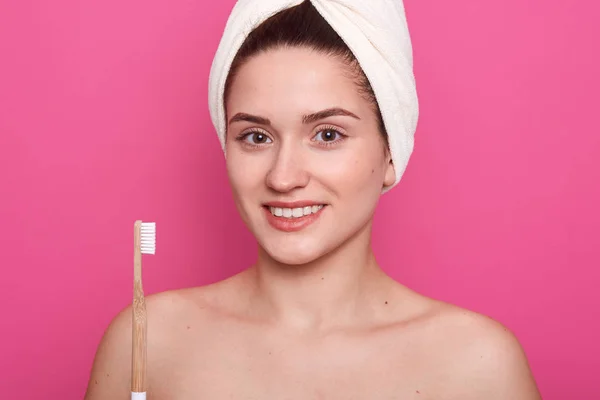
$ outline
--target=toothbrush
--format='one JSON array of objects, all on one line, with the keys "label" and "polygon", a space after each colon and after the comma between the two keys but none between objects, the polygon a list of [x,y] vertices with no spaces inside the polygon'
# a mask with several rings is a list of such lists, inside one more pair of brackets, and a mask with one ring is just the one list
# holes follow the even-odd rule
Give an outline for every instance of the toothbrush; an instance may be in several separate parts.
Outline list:
[{"label": "toothbrush", "polygon": [[144,222],[137,220],[134,225],[134,287],[132,313],[132,365],[131,388],[131,400],[146,400],[146,394],[147,331],[147,322],[146,307],[142,283],[142,254],[155,254],[156,244],[156,224],[153,222]]}]

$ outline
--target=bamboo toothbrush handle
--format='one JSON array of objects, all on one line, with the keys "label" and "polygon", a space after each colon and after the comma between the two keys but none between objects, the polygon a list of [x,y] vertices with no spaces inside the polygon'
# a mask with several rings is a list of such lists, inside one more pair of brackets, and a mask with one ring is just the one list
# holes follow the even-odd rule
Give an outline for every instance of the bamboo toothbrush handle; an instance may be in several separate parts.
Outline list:
[{"label": "bamboo toothbrush handle", "polygon": [[132,318],[132,365],[131,388],[132,393],[146,393],[146,372],[147,350],[147,324],[146,307],[143,290],[142,281],[142,266],[141,243],[141,221],[136,221],[134,227],[134,288]]}]

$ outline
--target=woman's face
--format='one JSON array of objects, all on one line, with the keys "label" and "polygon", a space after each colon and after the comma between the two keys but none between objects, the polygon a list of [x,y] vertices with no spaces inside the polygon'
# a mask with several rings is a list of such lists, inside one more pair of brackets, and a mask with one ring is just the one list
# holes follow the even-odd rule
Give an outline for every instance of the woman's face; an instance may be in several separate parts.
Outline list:
[{"label": "woman's face", "polygon": [[313,261],[337,248],[363,230],[368,228],[383,187],[394,182],[395,176],[372,106],[360,93],[352,71],[339,59],[304,48],[288,48],[267,51],[252,58],[241,67],[231,86],[226,106],[228,119],[226,145],[227,169],[237,208],[261,247],[276,261],[287,264],[302,264]]}]

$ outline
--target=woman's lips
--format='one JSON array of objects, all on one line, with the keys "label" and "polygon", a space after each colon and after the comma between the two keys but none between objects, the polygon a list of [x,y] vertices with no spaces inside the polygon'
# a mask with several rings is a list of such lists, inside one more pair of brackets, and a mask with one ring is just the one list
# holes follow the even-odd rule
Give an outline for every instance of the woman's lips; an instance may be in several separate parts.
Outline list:
[{"label": "woman's lips", "polygon": [[266,215],[267,220],[272,227],[278,230],[285,232],[294,232],[299,231],[305,228],[314,222],[320,217],[322,212],[328,206],[324,206],[315,213],[313,213],[299,217],[293,217],[289,218],[281,216],[281,217],[273,215],[269,207],[262,207]]}]

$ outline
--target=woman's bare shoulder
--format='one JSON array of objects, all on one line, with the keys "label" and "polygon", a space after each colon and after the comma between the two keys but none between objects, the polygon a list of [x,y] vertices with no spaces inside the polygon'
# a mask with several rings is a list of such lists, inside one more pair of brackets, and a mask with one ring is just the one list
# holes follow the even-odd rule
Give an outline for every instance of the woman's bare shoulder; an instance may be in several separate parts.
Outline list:
[{"label": "woman's bare shoulder", "polygon": [[[209,320],[213,314],[218,312],[219,299],[227,289],[227,285],[222,282],[214,284],[198,287],[166,291],[145,296],[147,315],[148,364],[160,365],[163,358],[173,350],[173,344],[189,330],[198,327],[205,320]],[[85,399],[89,400],[110,398],[115,400],[128,398],[131,361],[132,315],[132,306],[128,305],[116,313],[104,332],[96,351],[90,375]]]},{"label": "woman's bare shoulder", "polygon": [[[417,320],[414,328],[435,364],[448,367],[444,373],[454,378],[448,383],[455,382],[458,390],[464,390],[464,381],[477,382],[470,390],[472,398],[501,399],[540,399],[525,353],[515,334],[500,322],[486,315],[440,301],[420,296],[423,311]],[[463,399],[471,398],[463,395]]]}]

